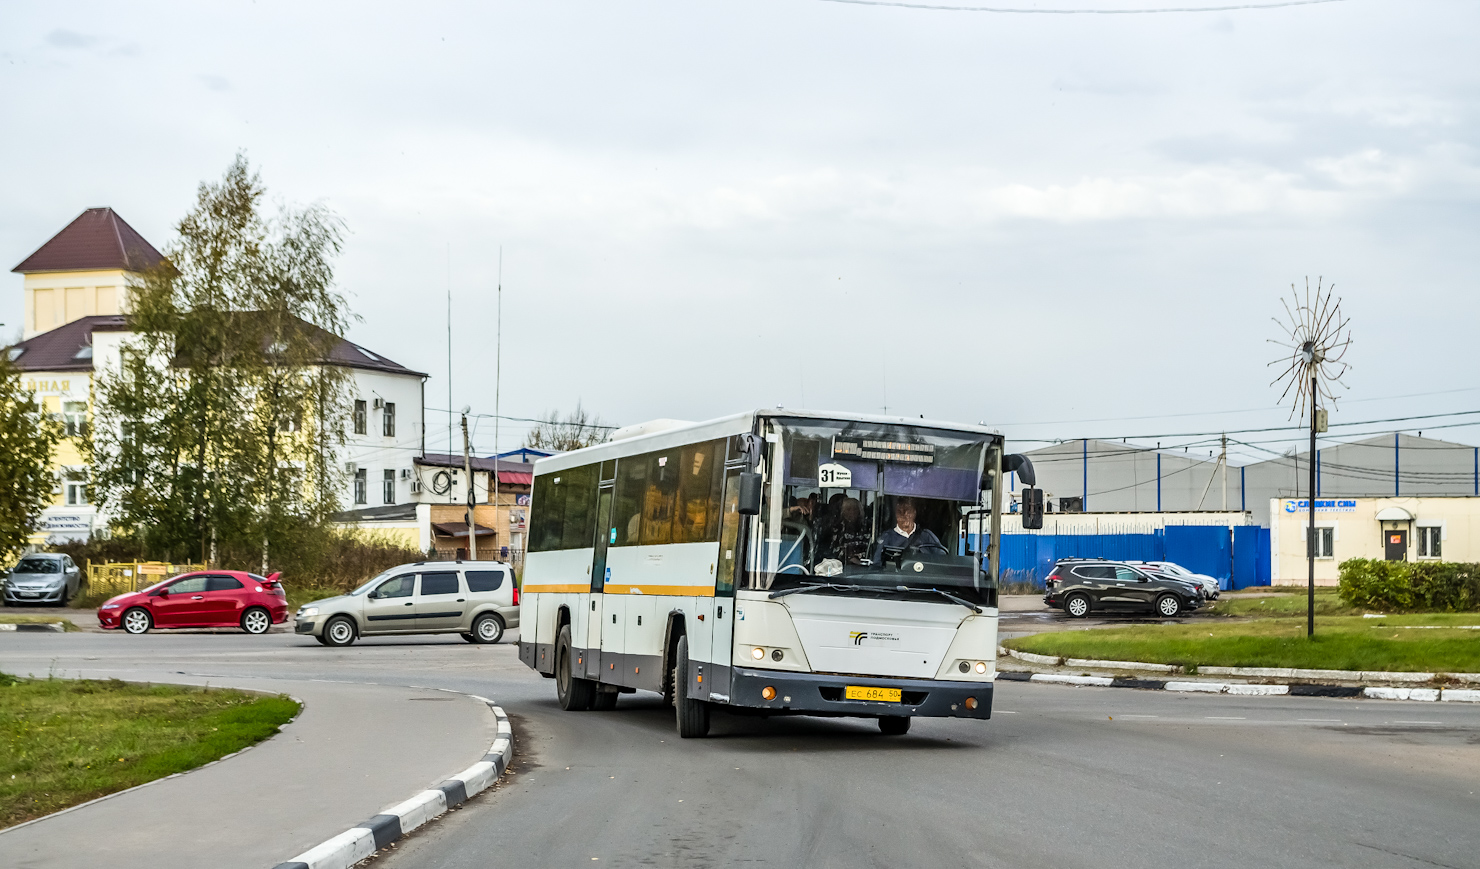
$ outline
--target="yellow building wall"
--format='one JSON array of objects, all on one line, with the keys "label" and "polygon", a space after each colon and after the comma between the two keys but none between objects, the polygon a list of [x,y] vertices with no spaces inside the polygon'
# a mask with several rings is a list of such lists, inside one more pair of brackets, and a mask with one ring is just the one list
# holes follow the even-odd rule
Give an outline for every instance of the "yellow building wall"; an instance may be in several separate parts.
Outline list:
[{"label": "yellow building wall", "polygon": [[[35,394],[45,411],[50,414],[61,415],[65,402],[83,402],[86,406],[87,421],[91,422],[91,375],[87,372],[24,372],[21,379],[23,387]],[[80,438],[64,437],[55,450],[49,470],[56,475],[64,467],[86,466]],[[66,506],[64,486],[63,491],[53,496],[51,506]]]},{"label": "yellow building wall", "polygon": [[24,276],[25,313],[24,332],[26,337],[45,332],[85,316],[125,313],[128,305],[128,272],[120,269],[109,270],[32,273]]},{"label": "yellow building wall", "polygon": [[[1338,585],[1340,562],[1352,558],[1385,559],[1385,530],[1399,529],[1408,531],[1407,561],[1436,560],[1459,562],[1480,562],[1480,497],[1390,497],[1386,498],[1317,499],[1316,528],[1333,528],[1333,557],[1316,559],[1316,585]],[[1271,547],[1276,555],[1278,568],[1271,581],[1276,585],[1305,585],[1308,573],[1305,537],[1309,521],[1308,513],[1300,508],[1301,502],[1290,499],[1273,499],[1271,506]],[[1419,527],[1441,526],[1441,557],[1433,559],[1419,557]],[[1389,507],[1400,507],[1415,517],[1412,522],[1378,523],[1376,514]]]}]

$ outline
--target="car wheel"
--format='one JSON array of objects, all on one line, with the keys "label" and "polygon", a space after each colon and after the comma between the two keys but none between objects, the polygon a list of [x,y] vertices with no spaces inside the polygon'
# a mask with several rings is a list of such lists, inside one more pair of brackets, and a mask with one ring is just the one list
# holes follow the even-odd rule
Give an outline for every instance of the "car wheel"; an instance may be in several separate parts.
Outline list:
[{"label": "car wheel", "polygon": [[460,636],[465,642],[472,643],[477,643],[478,641],[474,634],[470,633],[461,633]]},{"label": "car wheel", "polygon": [[126,633],[141,635],[148,632],[152,626],[152,618],[146,610],[135,606],[124,613],[121,620],[121,624]]},{"label": "car wheel", "polygon": [[475,642],[487,644],[497,643],[502,639],[504,632],[504,623],[498,615],[493,613],[486,613],[475,620],[472,626],[472,633]]},{"label": "car wheel", "polygon": [[555,675],[558,699],[562,709],[566,711],[583,711],[590,708],[596,692],[596,686],[592,681],[575,676],[572,670],[572,648],[570,626],[566,625],[561,628],[557,640],[555,656]]},{"label": "car wheel", "polygon": [[681,738],[699,738],[707,735],[710,725],[709,705],[705,701],[689,698],[688,693],[688,679],[689,663],[687,637],[682,635],[678,640],[673,678],[677,729]]},{"label": "car wheel", "polygon": [[593,700],[591,708],[596,711],[610,711],[615,709],[617,704],[618,693],[612,692],[598,691]]},{"label": "car wheel", "polygon": [[907,733],[911,724],[911,718],[907,716],[881,716],[878,720],[878,726],[883,735],[903,735]]},{"label": "car wheel", "polygon": [[331,645],[326,637],[322,635],[317,635],[319,636],[314,636],[315,641],[322,645],[326,646]]},{"label": "car wheel", "polygon": [[1084,618],[1088,616],[1090,612],[1090,602],[1087,596],[1080,594],[1074,594],[1067,598],[1064,605],[1064,609],[1067,615],[1072,618]]},{"label": "car wheel", "polygon": [[240,626],[244,632],[254,635],[264,634],[272,627],[272,618],[266,609],[261,607],[251,607],[242,615],[240,622]]},{"label": "car wheel", "polygon": [[1174,617],[1180,614],[1182,609],[1182,602],[1174,595],[1170,594],[1166,594],[1159,597],[1156,602],[1156,609],[1159,615],[1169,618]]},{"label": "car wheel", "polygon": [[344,616],[338,616],[329,620],[322,630],[322,638],[326,645],[337,647],[350,646],[357,638],[357,630],[352,620]]}]

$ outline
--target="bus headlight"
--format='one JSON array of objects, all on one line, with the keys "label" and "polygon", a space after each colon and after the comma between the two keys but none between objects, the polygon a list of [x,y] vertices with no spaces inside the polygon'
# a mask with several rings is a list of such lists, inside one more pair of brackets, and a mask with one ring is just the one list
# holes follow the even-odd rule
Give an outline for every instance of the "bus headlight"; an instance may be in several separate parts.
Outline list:
[{"label": "bus headlight", "polygon": [[776,697],[776,692],[774,688],[775,687],[767,686],[762,689],[761,694],[762,698],[767,701],[772,700]]},{"label": "bus headlight", "polygon": [[959,668],[960,672],[965,673],[969,672],[970,668],[970,664],[964,660],[959,663]]},{"label": "bus headlight", "polygon": [[763,660],[765,656],[765,649],[758,647],[752,649],[751,655],[754,660]]},{"label": "bus headlight", "polygon": [[985,674],[987,668],[985,662],[977,662],[975,665],[975,671],[979,674]]},{"label": "bus headlight", "polygon": [[779,649],[774,649],[771,655],[773,661],[779,662],[783,660],[784,656],[783,650]]}]

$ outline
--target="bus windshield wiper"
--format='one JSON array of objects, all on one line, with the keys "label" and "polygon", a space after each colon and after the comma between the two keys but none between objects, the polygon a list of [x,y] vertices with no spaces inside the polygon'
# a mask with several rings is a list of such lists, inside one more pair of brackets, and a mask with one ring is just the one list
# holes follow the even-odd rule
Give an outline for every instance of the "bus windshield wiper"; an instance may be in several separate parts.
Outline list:
[{"label": "bus windshield wiper", "polygon": [[983,612],[981,608],[960,597],[945,591],[935,588],[916,588],[900,585],[902,586],[896,586],[896,590],[901,592],[922,593],[932,593],[940,595],[958,604],[968,608],[979,614]]},{"label": "bus windshield wiper", "polygon": [[983,612],[981,608],[958,596],[936,588],[917,588],[900,585],[892,588],[877,586],[869,586],[846,584],[819,583],[774,591],[769,596],[769,600],[797,593],[821,590],[858,591],[870,592],[893,591],[909,593],[932,593],[940,595],[979,614]]},{"label": "bus windshield wiper", "polygon": [[849,585],[826,583],[819,583],[774,591],[769,595],[769,599],[774,599],[796,593],[813,591],[821,589],[829,589],[847,591],[876,591],[881,589],[857,585]]}]

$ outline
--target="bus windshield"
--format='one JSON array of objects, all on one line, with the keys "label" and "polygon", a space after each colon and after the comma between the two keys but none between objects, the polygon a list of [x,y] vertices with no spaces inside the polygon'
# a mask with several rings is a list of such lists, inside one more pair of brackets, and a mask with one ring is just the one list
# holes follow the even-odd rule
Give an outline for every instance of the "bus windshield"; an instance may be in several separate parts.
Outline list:
[{"label": "bus windshield", "polygon": [[776,439],[770,443],[769,483],[751,550],[754,556],[745,580],[748,588],[776,590],[821,584],[852,587],[852,592],[891,595],[942,590],[979,604],[995,605],[994,584],[973,570],[972,556],[965,554],[962,539],[963,520],[980,506],[982,473],[991,449],[998,449],[989,435],[874,423],[806,420],[775,420]]}]

